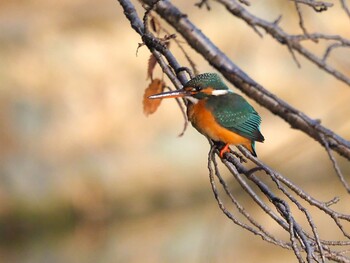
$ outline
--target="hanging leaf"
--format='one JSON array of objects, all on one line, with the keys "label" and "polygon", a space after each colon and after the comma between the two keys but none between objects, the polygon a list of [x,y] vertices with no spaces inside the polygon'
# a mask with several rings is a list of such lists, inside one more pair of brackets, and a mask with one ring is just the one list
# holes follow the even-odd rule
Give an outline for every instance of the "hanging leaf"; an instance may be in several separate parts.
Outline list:
[{"label": "hanging leaf", "polygon": [[161,99],[149,99],[148,97],[155,94],[162,92],[165,86],[165,84],[162,80],[158,79],[153,79],[150,84],[145,90],[144,96],[143,99],[143,110],[145,115],[147,116],[154,113],[157,109],[161,103]]},{"label": "hanging leaf", "polygon": [[152,54],[151,54],[148,61],[147,80],[148,79],[154,80],[153,79],[153,72],[156,65],[157,61],[154,55]]}]

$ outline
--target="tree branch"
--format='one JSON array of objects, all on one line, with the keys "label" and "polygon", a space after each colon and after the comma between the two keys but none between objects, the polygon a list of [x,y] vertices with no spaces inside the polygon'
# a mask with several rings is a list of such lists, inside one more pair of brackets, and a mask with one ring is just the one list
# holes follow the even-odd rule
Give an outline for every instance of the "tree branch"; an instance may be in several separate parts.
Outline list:
[{"label": "tree branch", "polygon": [[[325,262],[326,260],[333,260],[339,262],[350,262],[350,259],[344,255],[337,249],[333,250],[329,246],[350,246],[350,241],[339,241],[325,240],[320,238],[318,231],[308,207],[302,204],[297,200],[296,196],[307,202],[333,219],[335,223],[343,233],[345,237],[349,238],[349,234],[345,230],[342,220],[349,223],[350,219],[349,215],[341,214],[329,208],[327,204],[316,200],[297,186],[264,164],[259,160],[250,154],[250,152],[241,146],[238,147],[245,157],[254,162],[256,166],[248,170],[241,162],[241,159],[229,153],[225,157],[222,161],[236,180],[253,200],[262,210],[279,224],[285,231],[289,232],[290,242],[275,238],[265,227],[260,224],[256,224],[249,219],[253,217],[246,211],[238,206],[238,211],[253,225],[245,224],[241,221],[232,213],[228,210],[220,197],[219,190],[215,182],[215,176],[217,177],[226,194],[234,204],[238,202],[231,193],[225,180],[222,176],[217,166],[215,155],[219,153],[215,145],[211,143],[212,146],[208,156],[208,163],[210,180],[213,189],[214,195],[218,202],[221,209],[234,223],[243,227],[253,233],[260,236],[265,240],[279,246],[293,251],[299,262],[305,262],[302,251],[306,251],[306,262]],[[293,215],[294,213],[288,204],[288,199],[304,214],[311,230],[311,234],[296,221]],[[260,189],[260,191],[275,208],[279,212],[280,216],[276,215],[265,201],[261,198],[257,192],[252,189],[246,179],[250,181]],[[259,171],[262,171],[275,183],[277,187],[283,194],[278,197],[276,192],[273,187],[262,181],[268,179],[261,174],[255,174]],[[288,192],[289,188],[293,193]],[[245,178],[241,176],[245,174]],[[346,253],[346,249],[342,252]]]},{"label": "tree branch", "polygon": [[[280,43],[286,45],[293,50],[294,50],[319,67],[343,82],[350,86],[350,77],[345,75],[332,67],[326,63],[320,58],[315,55],[310,51],[302,46],[298,41],[295,41],[295,38],[287,33],[275,23],[268,22],[253,15],[243,8],[239,3],[234,0],[216,0],[223,4],[229,12],[245,21],[247,23],[256,27],[260,27],[263,29]],[[309,36],[308,39],[311,39],[308,33],[303,35]],[[312,40],[317,40],[317,38],[312,38]],[[344,39],[347,43],[349,40]],[[303,27],[303,24],[300,25]],[[305,30],[305,28],[302,29]]]},{"label": "tree branch", "polygon": [[331,3],[321,1],[309,0],[292,0],[295,1],[297,3],[299,3],[307,5],[311,7],[317,12],[319,12],[326,11],[328,8],[333,6],[333,4]]},{"label": "tree branch", "polygon": [[[350,239],[350,235],[344,223],[350,223],[350,216],[336,211],[330,208],[334,204],[340,200],[336,197],[327,202],[318,201],[286,178],[263,163],[242,146],[237,147],[244,156],[238,153],[226,153],[222,161],[233,177],[256,205],[280,227],[288,234],[289,240],[284,240],[276,237],[261,223],[257,222],[231,192],[227,183],[221,174],[215,156],[219,153],[215,144],[210,140],[211,148],[208,157],[208,167],[210,181],[214,195],[221,210],[232,222],[257,235],[266,241],[286,249],[292,250],[299,262],[323,262],[330,260],[341,262],[350,262],[350,258],[345,255],[349,252],[350,241],[338,241],[322,239],[319,234],[309,208],[314,207],[325,216],[330,217],[346,239]],[[229,80],[244,92],[274,113],[286,120],[292,127],[300,129],[321,143],[328,153],[336,169],[338,167],[332,154],[331,149],[350,159],[350,143],[346,141],[334,133],[278,98],[253,80],[232,62],[193,25],[184,14],[171,5],[170,1],[160,1],[155,9],[162,17],[175,27],[178,32],[182,34],[188,43],[200,53]],[[177,89],[187,81],[183,69],[167,47],[157,38],[150,33],[138,17],[130,1],[126,0],[119,0],[133,28],[141,35],[143,42],[151,51],[164,71]],[[243,217],[243,221],[228,209],[220,197],[220,191],[216,183],[215,176],[238,213]],[[302,226],[295,215],[295,209],[303,214],[308,224],[307,228]],[[144,20],[147,24],[147,15],[156,5],[143,0],[149,4]],[[311,34],[294,36],[300,41],[310,39]],[[244,164],[246,157],[254,167],[249,169]],[[333,36],[316,35],[320,38],[328,38],[337,39]],[[338,176],[342,175],[339,169]]]},{"label": "tree branch", "polygon": [[[155,11],[165,20],[170,24],[183,36],[190,46],[203,56],[207,61],[219,71],[233,84],[240,90],[263,106],[289,123],[292,127],[300,130],[307,134],[323,145],[320,133],[325,137],[329,144],[330,148],[346,158],[350,161],[350,143],[322,125],[318,121],[311,118],[294,108],[284,101],[278,98],[252,79],[236,65],[221,51],[197,28],[190,22],[186,15],[181,12],[167,0],[158,3]],[[291,41],[292,46],[300,45],[297,41]],[[146,4],[151,4],[152,0],[143,0]],[[350,41],[342,39],[346,44]],[[350,85],[350,78],[347,83]],[[319,36],[311,34],[314,37]],[[320,36],[326,37],[324,34]],[[301,39],[303,37],[297,36]]]}]

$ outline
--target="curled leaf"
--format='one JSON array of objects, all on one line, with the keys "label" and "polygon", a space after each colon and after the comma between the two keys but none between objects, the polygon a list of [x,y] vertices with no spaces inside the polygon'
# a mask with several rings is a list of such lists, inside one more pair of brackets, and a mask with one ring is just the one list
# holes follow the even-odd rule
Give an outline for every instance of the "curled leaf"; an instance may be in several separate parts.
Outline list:
[{"label": "curled leaf", "polygon": [[145,90],[144,96],[143,99],[143,110],[145,115],[147,116],[154,113],[157,109],[161,103],[161,99],[149,99],[148,97],[155,94],[162,92],[165,86],[165,84],[162,80],[158,79],[154,79]]}]

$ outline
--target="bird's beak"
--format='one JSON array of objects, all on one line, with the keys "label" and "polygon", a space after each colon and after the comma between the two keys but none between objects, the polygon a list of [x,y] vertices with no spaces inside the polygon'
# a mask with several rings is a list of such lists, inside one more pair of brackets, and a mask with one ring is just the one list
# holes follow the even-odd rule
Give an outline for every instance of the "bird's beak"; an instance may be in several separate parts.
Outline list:
[{"label": "bird's beak", "polygon": [[147,98],[151,99],[155,99],[172,98],[176,98],[188,96],[190,95],[186,90],[182,89],[179,90],[164,92],[152,95]]}]

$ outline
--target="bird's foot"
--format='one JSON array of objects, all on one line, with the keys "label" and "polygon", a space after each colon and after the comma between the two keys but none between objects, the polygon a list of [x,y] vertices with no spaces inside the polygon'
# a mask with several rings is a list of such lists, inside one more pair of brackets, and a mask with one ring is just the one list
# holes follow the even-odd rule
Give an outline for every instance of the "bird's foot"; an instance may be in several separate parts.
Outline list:
[{"label": "bird's foot", "polygon": [[231,153],[237,157],[241,163],[246,163],[247,161],[244,156],[235,151],[231,151],[230,147],[229,149],[229,144],[225,144],[221,143],[220,145],[219,143],[217,147],[222,147],[222,148],[219,152],[220,159],[221,158],[223,158],[225,153]]},{"label": "bird's foot", "polygon": [[231,151],[229,147],[229,144],[227,144],[221,149],[219,154],[220,158],[223,158],[224,154]]}]

